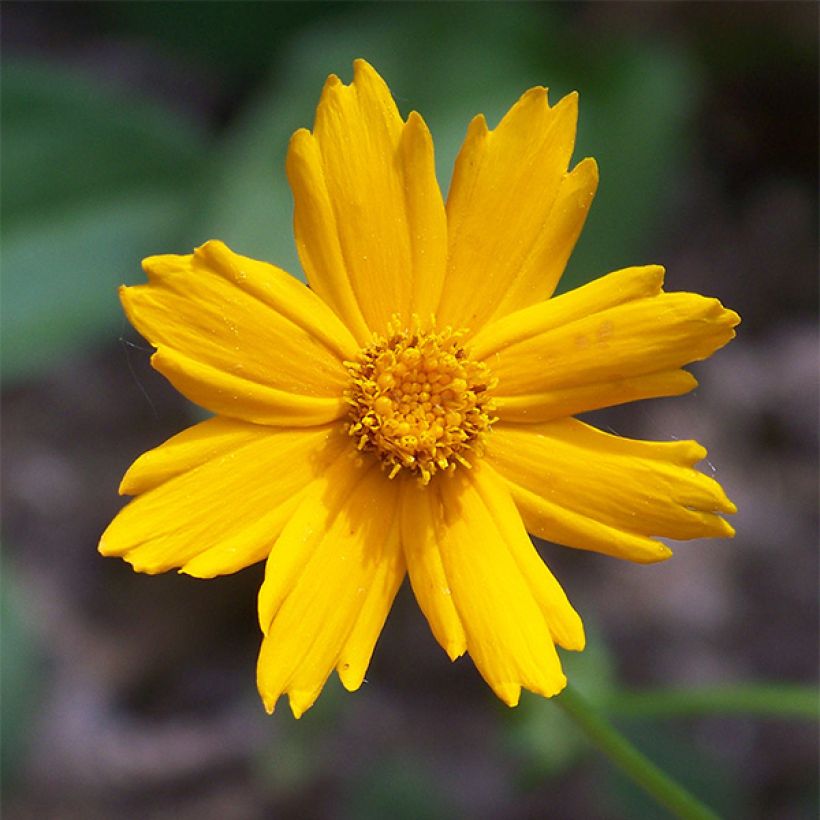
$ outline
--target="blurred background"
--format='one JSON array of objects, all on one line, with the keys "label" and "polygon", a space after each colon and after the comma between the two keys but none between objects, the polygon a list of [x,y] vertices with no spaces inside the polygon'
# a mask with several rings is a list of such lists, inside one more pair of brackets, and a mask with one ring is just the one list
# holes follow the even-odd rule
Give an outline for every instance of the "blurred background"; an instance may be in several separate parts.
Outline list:
[{"label": "blurred background", "polygon": [[812,684],[817,679],[817,315],[818,5],[810,2],[704,3],[70,3],[4,2],[2,9],[2,319],[3,325],[2,802],[8,818],[530,818],[647,818],[664,817],[593,752],[551,703],[526,694],[516,711],[497,703],[467,658],[450,665],[405,588],[397,600],[360,693],[349,695],[332,679],[314,709],[296,723],[285,703],[268,719],[255,693],[254,671],[259,639],[255,610],[261,567],[207,582],[173,574],[148,578],[96,553],[97,537],[123,502],[115,493],[120,476],[137,455],[202,417],[149,368],[150,349],[124,321],[116,295],[117,284],[141,282],[140,258],[160,252],[186,253],[210,237],[299,274],[284,167],[286,140],[297,127],[310,126],[322,83],[331,71],[350,81],[352,58],[366,56],[386,78],[404,115],[418,108],[432,129],[443,188],[470,117],[483,111],[492,125],[527,87],[547,84],[553,101],[572,89],[581,92],[577,159],[594,154],[602,167],[600,191],[562,287],[571,287],[625,265],[660,261],[668,267],[667,288],[715,295],[744,317],[738,340],[695,370],[702,384],[695,394],[597,413],[593,421],[627,435],[651,438],[695,437],[710,449],[707,469],[739,505],[736,540],[681,543],[670,562],[646,568],[543,544],[540,549],[589,626],[589,650],[565,660],[570,679],[651,756],[727,817],[816,818],[817,730],[805,721],[741,716],[639,716],[623,708],[624,691],[757,681]]}]

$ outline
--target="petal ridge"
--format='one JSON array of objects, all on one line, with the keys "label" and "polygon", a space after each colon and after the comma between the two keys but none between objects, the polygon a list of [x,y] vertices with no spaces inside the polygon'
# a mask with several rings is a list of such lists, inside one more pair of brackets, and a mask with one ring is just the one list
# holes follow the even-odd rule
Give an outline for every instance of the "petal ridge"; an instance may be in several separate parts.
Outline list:
[{"label": "petal ridge", "polygon": [[513,557],[504,546],[504,540],[479,494],[469,479],[456,473],[437,482],[439,513],[438,541],[442,562],[459,616],[466,634],[468,651],[479,672],[503,702],[512,707],[518,703],[521,686],[549,698],[561,691],[566,683],[550,632],[542,611]]},{"label": "petal ridge", "polygon": [[468,648],[463,624],[454,604],[438,545],[438,506],[434,494],[419,486],[417,480],[402,481],[400,515],[402,544],[412,590],[436,640],[446,652],[451,661],[463,655]]},{"label": "petal ridge", "polygon": [[[569,94],[550,108],[546,89],[538,86],[525,92],[491,132],[482,116],[472,120],[456,163],[447,203],[449,261],[448,277],[437,315],[441,323],[475,331],[493,317],[515,310],[550,296],[585,219],[597,182],[597,171],[591,160],[581,164],[569,175],[567,171],[574,144],[577,119],[577,94]],[[577,200],[575,187],[586,192]],[[482,282],[481,293],[475,286],[476,281]]]},{"label": "petal ridge", "polygon": [[348,406],[342,397],[306,396],[262,384],[203,363],[160,344],[151,358],[151,364],[180,392],[193,402],[218,414],[260,425],[310,427],[335,421],[344,416]]},{"label": "petal ridge", "polygon": [[483,328],[471,341],[470,354],[485,363],[499,380],[495,393],[500,418],[512,421],[539,421],[637,399],[684,393],[696,384],[693,377],[680,373],[681,366],[706,358],[734,337],[739,318],[736,313],[723,307],[718,300],[682,292],[667,293],[661,290],[663,271],[658,265],[620,270],[569,293],[510,314]]},{"label": "petal ridge", "polygon": [[611,435],[572,418],[528,425],[497,425],[487,443],[486,459],[507,482],[530,532],[568,546],[593,550],[639,562],[649,562],[665,558],[672,553],[653,537],[687,540],[693,538],[730,536],[734,531],[720,515],[737,511],[718,483],[691,466],[705,456],[705,449],[693,441],[655,442],[636,440]]},{"label": "petal ridge", "polygon": [[[284,548],[283,539],[295,539],[296,550],[303,558],[288,579],[275,578],[270,564],[266,569],[265,584],[274,583],[280,590],[281,598],[264,635],[258,663],[258,686],[267,710],[272,712],[281,693],[287,693],[294,716],[298,718],[315,700],[345,650],[353,649],[357,655],[351,657],[362,675],[377,635],[373,622],[365,624],[361,634],[356,631],[362,615],[367,612],[373,583],[384,568],[386,549],[394,556],[398,554],[393,515],[397,501],[397,487],[386,480],[377,466],[369,464],[350,471],[347,489],[331,504],[320,500],[320,507],[313,506],[317,521],[306,536],[295,533],[295,526],[288,525],[270,554]],[[260,590],[260,613],[263,608],[263,594]]]},{"label": "petal ridge", "polygon": [[354,62],[354,79],[349,86],[332,76],[324,86],[312,132],[301,131],[294,135],[288,157],[288,173],[295,200],[295,232],[303,265],[311,285],[348,324],[361,346],[369,342],[373,333],[386,334],[393,313],[409,324],[414,310],[432,313],[441,290],[446,262],[446,216],[435,173],[432,139],[421,117],[413,111],[405,123],[384,81],[364,60]]},{"label": "petal ridge", "polygon": [[215,413],[250,421],[277,425],[322,423],[342,415],[341,395],[348,377],[342,360],[356,354],[355,340],[318,296],[274,266],[236,255],[220,242],[208,242],[191,255],[150,257],[143,263],[149,278],[148,284],[120,288],[120,297],[129,320],[157,350],[151,361],[184,395]]},{"label": "petal ridge", "polygon": [[119,486],[119,495],[138,495],[159,485],[216,457],[234,450],[266,431],[258,426],[228,418],[216,416],[185,429],[138,457],[127,470]]},{"label": "petal ridge", "polygon": [[519,512],[503,480],[486,462],[469,475],[495,523],[528,586],[541,609],[553,639],[559,645],[568,650],[581,651],[585,645],[585,636],[581,619],[570,603],[562,587],[535,549],[525,528]]},{"label": "petal ridge", "polygon": [[[188,574],[205,577],[232,572],[263,559],[285,521],[294,498],[342,452],[348,450],[348,438],[333,425],[311,429],[257,427],[226,451],[220,441],[211,454],[206,441],[199,441],[193,457],[183,452],[178,462],[172,452],[168,460],[177,473],[154,485],[149,480],[147,489],[123,507],[100,538],[99,550],[103,555],[123,557],[138,571],[156,573],[180,567]],[[172,438],[167,445],[172,449],[177,446]],[[159,460],[164,444],[155,451]]]}]

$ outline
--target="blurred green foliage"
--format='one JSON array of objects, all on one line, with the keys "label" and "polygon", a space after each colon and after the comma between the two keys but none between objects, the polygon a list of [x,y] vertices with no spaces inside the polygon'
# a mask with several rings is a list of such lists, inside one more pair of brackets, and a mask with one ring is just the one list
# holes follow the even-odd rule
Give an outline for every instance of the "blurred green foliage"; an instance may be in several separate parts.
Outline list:
[{"label": "blurred green foliage", "polygon": [[19,768],[24,759],[30,737],[30,725],[35,718],[39,694],[40,648],[30,621],[30,616],[22,596],[20,583],[8,565],[7,561],[3,560],[0,575],[0,624],[2,628],[2,641],[0,645],[0,711],[0,786],[8,787],[19,774]]},{"label": "blurred green foliage", "polygon": [[115,95],[88,77],[33,63],[14,63],[4,66],[2,96],[3,145],[2,228],[2,370],[5,378],[19,377],[58,363],[79,347],[111,338],[121,324],[116,292],[117,285],[127,280],[134,281],[140,257],[175,245],[181,238],[180,228],[188,217],[193,185],[203,168],[205,138],[180,117],[156,104],[121,93]]},{"label": "blurred green foliage", "polygon": [[697,78],[684,53],[614,36],[595,49],[588,48],[560,6],[473,4],[405,4],[373,5],[261,3],[155,4],[100,4],[99,15],[117,36],[149,38],[152,47],[181,60],[194,76],[216,77],[235,105],[225,126],[207,132],[166,102],[135,93],[124,83],[33,61],[5,64],[3,75],[3,349],[3,378],[19,379],[65,362],[79,348],[114,340],[124,325],[116,298],[116,285],[140,281],[139,260],[152,253],[185,252],[209,238],[221,238],[240,252],[265,259],[299,274],[291,227],[292,203],[283,168],[287,142],[294,129],[309,124],[324,78],[332,71],[349,80],[353,58],[364,56],[386,77],[404,115],[417,108],[427,120],[436,141],[439,178],[446,191],[453,162],[471,117],[482,111],[493,126],[524,89],[536,84],[550,85],[553,102],[574,88],[582,92],[577,158],[592,154],[600,160],[602,184],[587,227],[560,288],[565,289],[623,265],[646,262],[644,247],[665,194],[686,167],[682,149],[689,114],[697,98]]}]

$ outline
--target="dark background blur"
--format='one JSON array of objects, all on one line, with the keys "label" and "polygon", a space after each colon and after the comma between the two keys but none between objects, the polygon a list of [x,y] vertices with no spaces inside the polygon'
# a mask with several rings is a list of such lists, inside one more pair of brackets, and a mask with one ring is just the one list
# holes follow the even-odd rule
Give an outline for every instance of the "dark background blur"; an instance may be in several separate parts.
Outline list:
[{"label": "dark background blur", "polygon": [[[662,262],[668,269],[667,288],[715,295],[744,317],[738,340],[696,370],[702,386],[691,396],[624,407],[594,420],[629,436],[697,438],[711,450],[707,465],[739,505],[736,540],[688,542],[663,566],[641,567],[543,544],[542,552],[589,626],[590,648],[565,662],[575,686],[603,704],[625,688],[763,681],[814,682],[817,674],[817,311],[818,5],[814,2],[581,4],[74,3],[2,3],[3,541],[2,760],[4,816],[12,818],[306,818],[651,818],[663,816],[593,753],[550,703],[525,694],[517,711],[499,704],[466,659],[450,665],[406,590],[400,594],[360,693],[344,694],[334,676],[314,709],[295,723],[285,703],[268,719],[254,691],[259,567],[208,583],[173,574],[149,578],[95,552],[99,534],[122,503],[114,490],[135,456],[202,417],[148,367],[150,351],[121,317],[115,286],[140,281],[139,260],[152,253],[184,252],[212,237],[298,273],[284,170],[285,141],[296,127],[310,125],[323,80],[332,71],[349,81],[353,57],[366,56],[386,78],[404,115],[417,108],[433,130],[443,188],[470,117],[483,110],[492,125],[529,85],[550,85],[553,101],[574,88],[581,94],[578,158],[594,154],[601,165],[601,189],[562,288],[628,264]],[[750,818],[816,818],[817,728],[798,721],[731,717],[617,721],[638,744],[726,816]]]}]

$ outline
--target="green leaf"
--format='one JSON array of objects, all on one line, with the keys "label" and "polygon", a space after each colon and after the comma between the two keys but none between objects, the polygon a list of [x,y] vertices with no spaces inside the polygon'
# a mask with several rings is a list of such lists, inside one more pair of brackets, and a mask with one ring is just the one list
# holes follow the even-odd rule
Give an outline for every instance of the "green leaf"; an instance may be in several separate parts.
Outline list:
[{"label": "green leaf", "polygon": [[161,107],[117,93],[82,75],[71,76],[37,64],[12,64],[4,68],[2,105],[3,131],[2,313],[4,340],[1,359],[4,380],[32,374],[107,333],[113,336],[123,321],[116,297],[116,286],[138,274],[140,258],[173,245],[190,217],[192,193],[205,156],[205,141],[199,133]]}]

